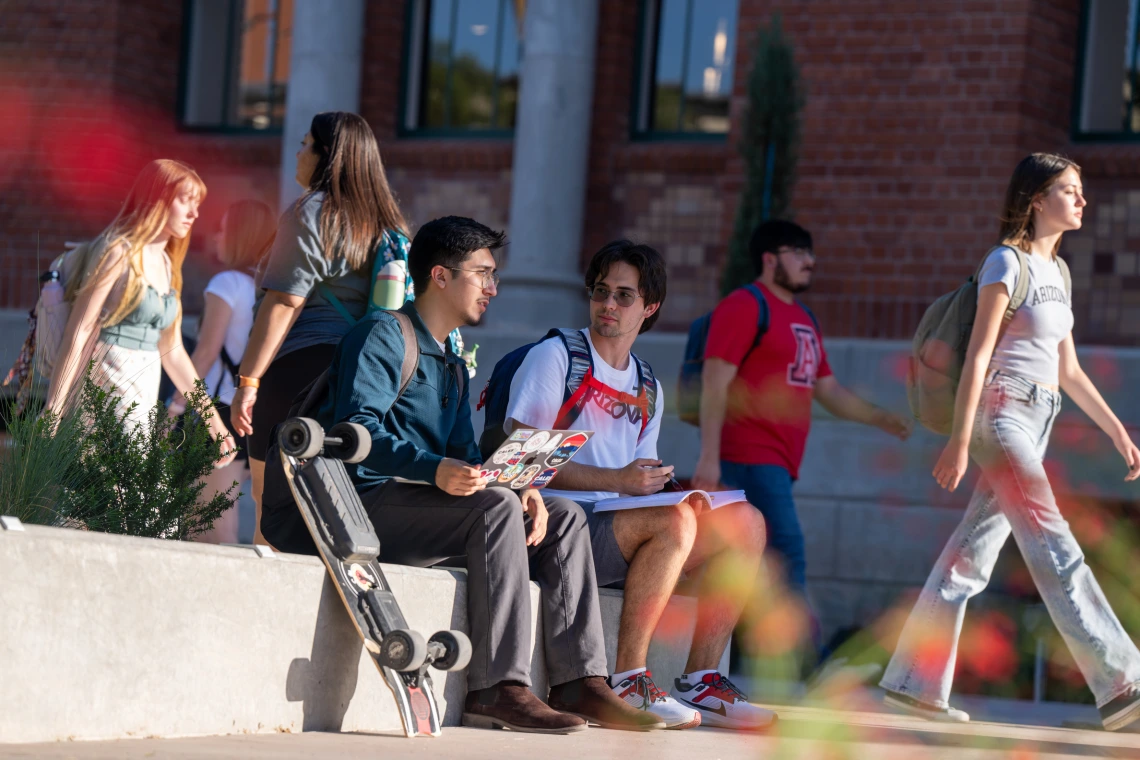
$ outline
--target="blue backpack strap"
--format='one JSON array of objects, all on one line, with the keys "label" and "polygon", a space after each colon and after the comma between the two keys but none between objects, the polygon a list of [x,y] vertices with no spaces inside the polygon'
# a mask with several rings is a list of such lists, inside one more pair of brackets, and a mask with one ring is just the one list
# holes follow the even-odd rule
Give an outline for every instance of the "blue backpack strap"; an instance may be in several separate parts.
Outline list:
[{"label": "blue backpack strap", "polygon": [[647,404],[642,416],[641,430],[639,437],[644,434],[651,419],[655,416],[658,396],[658,385],[650,364],[635,354],[631,354],[637,365],[639,386],[638,396],[646,398]]},{"label": "blue backpack strap", "polygon": [[749,353],[758,346],[762,338],[768,329],[770,320],[770,309],[766,298],[762,290],[754,283],[750,283],[744,287],[757,300],[759,311],[758,316],[756,336],[749,350]]},{"label": "blue backpack strap", "polygon": [[563,389],[563,402],[556,417],[554,429],[569,429],[574,423],[582,411],[586,381],[592,376],[593,363],[590,348],[581,331],[561,328],[555,328],[548,332],[543,340],[554,337],[561,339],[568,354],[568,366]]},{"label": "blue backpack strap", "polygon": [[354,326],[358,321],[348,311],[343,304],[323,282],[317,285],[317,288],[320,292],[322,296],[350,325]]},{"label": "blue backpack strap", "polygon": [[585,337],[580,330],[575,330],[560,328],[556,328],[549,331],[543,340],[554,337],[560,337],[568,353],[569,363],[564,385],[563,402],[568,401],[582,385],[588,373],[592,371],[592,354]]},{"label": "blue backpack strap", "polygon": [[796,303],[810,318],[818,334],[822,337],[822,331],[818,320],[810,308],[804,303],[797,299]]}]

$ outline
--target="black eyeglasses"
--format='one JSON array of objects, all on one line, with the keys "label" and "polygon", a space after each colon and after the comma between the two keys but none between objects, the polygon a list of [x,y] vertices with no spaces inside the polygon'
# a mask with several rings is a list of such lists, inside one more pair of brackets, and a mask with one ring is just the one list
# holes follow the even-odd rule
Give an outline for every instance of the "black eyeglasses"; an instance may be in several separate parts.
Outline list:
[{"label": "black eyeglasses", "polygon": [[607,287],[600,285],[596,285],[586,290],[593,302],[605,303],[612,294],[617,305],[624,307],[629,307],[641,296],[628,290],[622,290],[612,291]]},{"label": "black eyeglasses", "polygon": [[458,268],[449,268],[454,272],[466,272],[479,274],[482,278],[481,284],[484,289],[492,285],[497,288],[500,282],[500,277],[496,272],[489,270],[470,270]]}]

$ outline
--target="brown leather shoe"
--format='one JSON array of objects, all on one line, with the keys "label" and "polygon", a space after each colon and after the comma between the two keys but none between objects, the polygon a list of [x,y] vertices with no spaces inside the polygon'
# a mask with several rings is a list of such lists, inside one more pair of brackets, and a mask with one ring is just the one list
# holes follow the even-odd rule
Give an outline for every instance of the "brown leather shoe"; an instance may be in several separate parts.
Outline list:
[{"label": "brown leather shoe", "polygon": [[579,679],[555,686],[551,688],[548,703],[553,709],[576,715],[604,728],[637,731],[646,731],[666,728],[665,723],[657,716],[650,712],[639,710],[626,703],[616,695],[604,677],[593,676]]},{"label": "brown leather shoe", "polygon": [[512,682],[502,682],[486,689],[471,691],[466,696],[462,724],[467,727],[510,730],[522,732],[549,734],[566,734],[586,730],[588,725],[583,718],[556,711],[547,706],[525,686]]}]

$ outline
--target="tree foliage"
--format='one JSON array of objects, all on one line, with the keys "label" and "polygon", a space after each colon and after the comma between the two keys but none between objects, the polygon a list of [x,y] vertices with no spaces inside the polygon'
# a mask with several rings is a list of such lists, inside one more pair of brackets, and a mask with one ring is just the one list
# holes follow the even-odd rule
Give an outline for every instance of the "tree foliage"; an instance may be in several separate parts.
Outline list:
[{"label": "tree foliage", "polygon": [[209,529],[217,518],[233,504],[235,483],[226,491],[204,498],[202,480],[220,457],[222,443],[212,435],[203,418],[213,412],[202,382],[186,396],[188,413],[179,419],[169,418],[163,405],[157,402],[143,425],[131,425],[125,420],[135,403],[123,407],[121,400],[93,382],[88,371],[79,401],[60,415],[49,412],[39,415],[8,418],[9,445],[0,449],[0,501],[4,512],[30,523],[157,538],[185,539]]},{"label": "tree foliage", "polygon": [[[774,14],[770,26],[760,29],[755,40],[752,68],[747,81],[747,105],[739,147],[744,159],[744,185],[737,210],[728,258],[722,280],[722,292],[726,293],[753,280],[757,275],[748,250],[748,242],[755,227],[767,219],[789,219],[800,143],[801,113],[804,101],[803,88],[791,45],[783,34],[780,14]],[[765,195],[770,198],[765,209]]]}]

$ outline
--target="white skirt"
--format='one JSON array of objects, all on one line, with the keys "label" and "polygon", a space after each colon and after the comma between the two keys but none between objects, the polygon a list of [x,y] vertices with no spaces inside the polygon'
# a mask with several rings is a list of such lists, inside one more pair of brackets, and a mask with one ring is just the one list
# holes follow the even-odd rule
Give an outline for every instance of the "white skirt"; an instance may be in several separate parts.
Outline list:
[{"label": "white skirt", "polygon": [[130,404],[135,404],[126,418],[126,423],[136,428],[147,424],[150,412],[157,402],[162,369],[159,351],[149,351],[126,348],[100,341],[96,347],[94,368],[92,379],[100,387],[119,399],[120,414],[126,411]]}]

